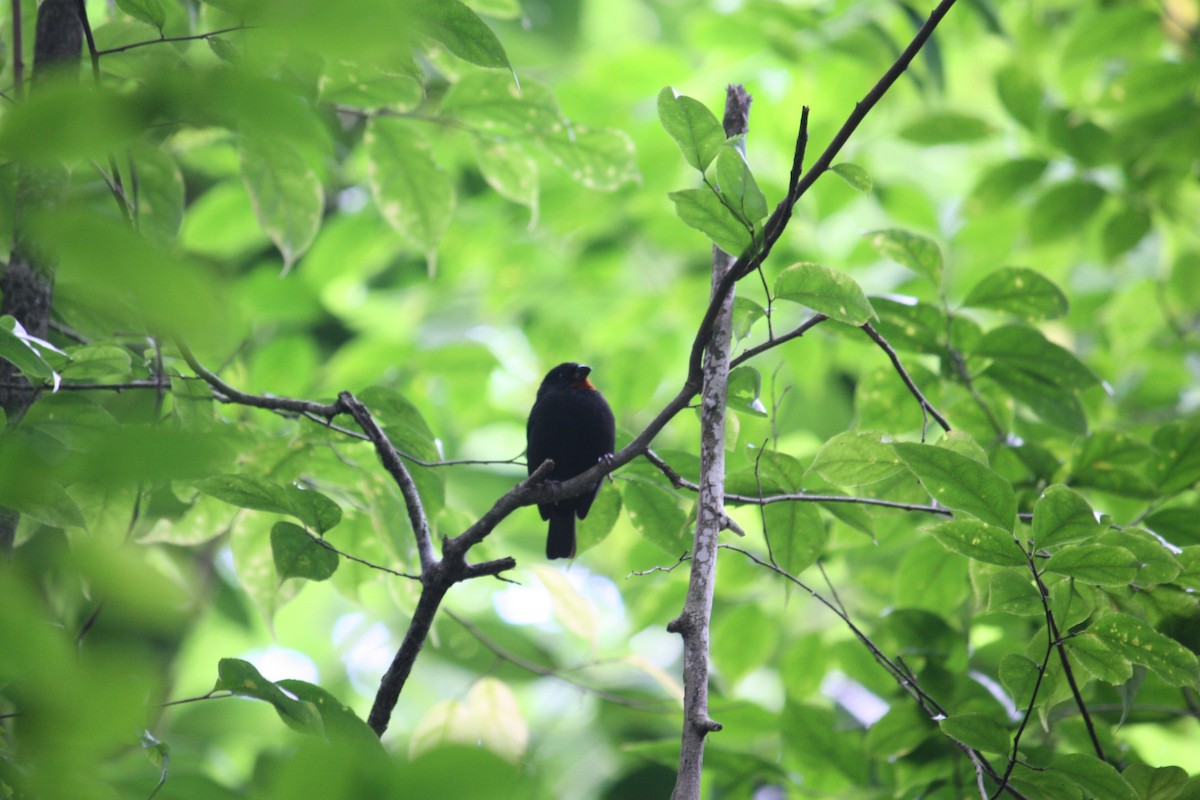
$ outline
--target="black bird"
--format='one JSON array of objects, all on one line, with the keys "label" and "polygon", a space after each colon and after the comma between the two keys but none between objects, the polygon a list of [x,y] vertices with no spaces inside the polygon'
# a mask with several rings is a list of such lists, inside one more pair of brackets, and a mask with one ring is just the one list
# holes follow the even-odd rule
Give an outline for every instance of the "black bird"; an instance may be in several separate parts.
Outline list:
[{"label": "black bird", "polygon": [[[571,362],[558,365],[548,373],[541,384],[527,423],[527,454],[528,470],[531,474],[547,459],[553,460],[554,466],[547,479],[562,482],[583,473],[615,450],[615,423],[611,409],[602,395],[588,379],[591,367]],[[576,548],[575,518],[585,518],[600,487],[600,481],[581,494],[555,503],[538,504],[542,519],[550,521],[545,555],[550,559],[574,557]]]}]

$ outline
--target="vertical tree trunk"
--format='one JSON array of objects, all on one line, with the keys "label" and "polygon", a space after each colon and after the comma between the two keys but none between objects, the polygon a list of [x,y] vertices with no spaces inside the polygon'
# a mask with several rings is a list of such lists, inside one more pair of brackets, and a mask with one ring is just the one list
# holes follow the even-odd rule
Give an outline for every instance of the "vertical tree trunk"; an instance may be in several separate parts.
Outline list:
[{"label": "vertical tree trunk", "polygon": [[[0,314],[14,316],[31,335],[44,338],[48,330],[53,284],[53,266],[34,246],[28,232],[29,219],[38,210],[61,202],[66,186],[66,170],[56,167],[23,167],[19,170],[15,197],[13,250],[0,281],[3,297]],[[39,8],[36,35],[33,79],[35,87],[49,76],[58,73],[69,76],[78,73],[82,41],[82,28],[78,14],[78,0],[45,0]],[[10,362],[0,359],[0,403],[11,424],[17,421],[34,399],[34,390]],[[19,514],[11,509],[0,508],[0,555],[8,556],[12,551]],[[70,120],[62,120],[65,125],[75,124]],[[19,6],[13,12],[19,14]]]},{"label": "vertical tree trunk", "polygon": [[[722,727],[708,714],[709,636],[718,551],[718,536],[724,522],[725,422],[731,339],[731,313],[735,292],[731,289],[714,321],[712,336],[706,348],[701,403],[701,478],[689,587],[683,610],[667,629],[681,634],[684,642],[684,680],[685,692],[680,765],[672,800],[699,800],[706,736]],[[728,87],[724,119],[725,135],[730,136],[747,133],[751,98],[741,85]],[[713,246],[712,289],[714,293],[736,258]]]}]

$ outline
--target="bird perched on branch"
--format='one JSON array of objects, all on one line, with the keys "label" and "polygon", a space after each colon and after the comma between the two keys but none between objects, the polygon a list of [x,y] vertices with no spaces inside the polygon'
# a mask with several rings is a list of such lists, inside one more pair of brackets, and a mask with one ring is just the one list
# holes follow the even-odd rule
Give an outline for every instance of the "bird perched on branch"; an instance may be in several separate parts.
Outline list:
[{"label": "bird perched on branch", "polygon": [[[547,458],[555,462],[547,480],[563,482],[582,473],[613,453],[615,448],[615,423],[611,409],[602,395],[588,379],[591,367],[571,362],[558,365],[547,374],[540,386],[527,423],[527,454],[528,470],[531,475]],[[545,555],[550,559],[574,557],[576,548],[575,519],[585,518],[600,487],[600,481],[580,494],[554,503],[538,504],[542,519],[550,521]]]}]

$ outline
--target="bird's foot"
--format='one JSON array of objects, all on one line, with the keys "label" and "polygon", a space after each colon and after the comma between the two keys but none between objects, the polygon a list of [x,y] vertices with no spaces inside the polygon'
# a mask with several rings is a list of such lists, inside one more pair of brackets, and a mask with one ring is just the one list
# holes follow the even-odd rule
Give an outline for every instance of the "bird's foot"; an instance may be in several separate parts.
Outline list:
[{"label": "bird's foot", "polygon": [[615,455],[611,453],[607,453],[600,456],[597,462],[601,464],[609,471],[605,476],[611,483],[613,480],[611,469],[613,469],[615,461]]}]

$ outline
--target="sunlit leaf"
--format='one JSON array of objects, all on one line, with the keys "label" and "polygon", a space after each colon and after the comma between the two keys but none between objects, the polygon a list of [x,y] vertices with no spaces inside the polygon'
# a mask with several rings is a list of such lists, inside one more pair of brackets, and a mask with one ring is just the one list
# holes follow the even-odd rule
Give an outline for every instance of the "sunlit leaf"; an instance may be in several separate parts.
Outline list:
[{"label": "sunlit leaf", "polygon": [[844,162],[831,166],[830,170],[839,176],[855,189],[865,194],[869,194],[873,187],[872,179],[866,170],[856,164]]},{"label": "sunlit leaf", "polygon": [[1034,505],[1032,528],[1034,542],[1039,547],[1050,547],[1093,537],[1101,531],[1092,509],[1083,497],[1066,486],[1055,485],[1048,488]]},{"label": "sunlit leaf", "polygon": [[320,713],[313,704],[290,697],[275,684],[265,679],[254,665],[247,661],[233,658],[221,658],[218,667],[218,679],[213,690],[229,691],[237,695],[266,701],[272,705],[287,725],[301,732],[321,734],[323,730]]},{"label": "sunlit leaf", "polygon": [[904,465],[889,442],[884,442],[879,434],[846,431],[836,435],[825,443],[817,453],[809,469],[833,484],[841,486],[857,486],[875,483],[894,476],[904,470]]},{"label": "sunlit leaf", "polygon": [[1103,616],[1088,628],[1090,632],[1119,654],[1135,663],[1144,665],[1170,686],[1188,686],[1194,688],[1200,687],[1200,673],[1196,655],[1174,640],[1157,631],[1144,621],[1124,613],[1110,612]]},{"label": "sunlit leaf", "polygon": [[1068,306],[1066,297],[1058,286],[1035,270],[1015,267],[1004,267],[989,274],[972,288],[964,302],[968,306],[990,308],[1015,314],[1029,320],[1052,319],[1060,317],[1066,313]]},{"label": "sunlit leaf", "polygon": [[1059,755],[1051,763],[1048,769],[1062,774],[1069,778],[1089,796],[1098,800],[1139,800],[1131,787],[1111,765],[1091,755],[1080,753]]},{"label": "sunlit leaf", "polygon": [[1092,544],[1078,544],[1072,547],[1061,549],[1045,562],[1044,567],[1046,571],[1062,574],[1084,582],[1100,585],[1123,585],[1132,581],[1138,573],[1138,563],[1132,552],[1120,547]]},{"label": "sunlit leaf", "polygon": [[413,22],[417,30],[444,45],[454,55],[476,65],[495,68],[510,68],[507,55],[501,42],[487,24],[467,6],[458,0],[429,0],[411,7],[416,13]]},{"label": "sunlit leaf", "polygon": [[337,554],[319,544],[303,529],[288,522],[278,522],[271,528],[271,543],[276,572],[281,581],[288,578],[297,577],[315,581],[322,581],[331,577],[338,567],[339,561]]},{"label": "sunlit leaf", "polygon": [[984,714],[976,713],[966,713],[950,716],[940,721],[939,726],[944,733],[959,742],[977,750],[999,754],[1006,754],[1011,751],[1012,745],[1010,732],[992,717]]},{"label": "sunlit leaf", "polygon": [[874,310],[857,283],[847,275],[815,263],[799,263],[789,267],[778,275],[775,285],[775,293],[778,298],[798,302],[835,320],[853,325],[862,325],[874,317]]},{"label": "sunlit leaf", "polygon": [[450,220],[455,204],[454,187],[449,176],[434,160],[427,140],[404,121],[392,118],[376,117],[369,122],[364,138],[368,161],[368,177],[376,204],[383,218],[399,233],[430,255],[435,251]]},{"label": "sunlit leaf", "polygon": [[935,284],[940,285],[943,266],[942,252],[936,242],[924,236],[900,229],[877,230],[866,235],[869,241],[882,256],[898,263],[929,279]]},{"label": "sunlit leaf", "polygon": [[693,168],[703,172],[716,157],[726,139],[721,123],[711,111],[699,101],[685,95],[677,95],[669,86],[659,93],[657,102],[659,119],[663,127],[679,147],[685,159]]},{"label": "sunlit leaf", "polygon": [[324,208],[324,192],[321,182],[298,152],[285,143],[260,141],[244,137],[240,144],[243,178],[254,205],[254,210],[259,223],[283,256],[285,272],[289,270],[298,258],[310,247],[318,232]]},{"label": "sunlit leaf", "polygon": [[950,509],[967,513],[987,523],[1011,532],[1016,516],[1016,500],[1010,484],[988,467],[952,451],[930,445],[914,443],[899,443],[892,445],[899,456],[922,482],[933,498]]},{"label": "sunlit leaf", "polygon": [[948,549],[974,559],[988,563],[1004,566],[1021,566],[1026,564],[1026,558],[1020,546],[1009,531],[977,520],[956,520],[942,524],[930,529],[930,533]]},{"label": "sunlit leaf", "polygon": [[685,224],[703,233],[715,244],[730,255],[738,256],[748,251],[753,243],[752,235],[746,224],[737,217],[722,201],[720,197],[708,188],[683,190],[668,193],[675,206],[676,213]]},{"label": "sunlit leaf", "polygon": [[767,214],[766,200],[758,186],[745,158],[737,147],[731,143],[720,148],[716,160],[716,172],[718,187],[721,196],[738,217],[756,227]]}]

